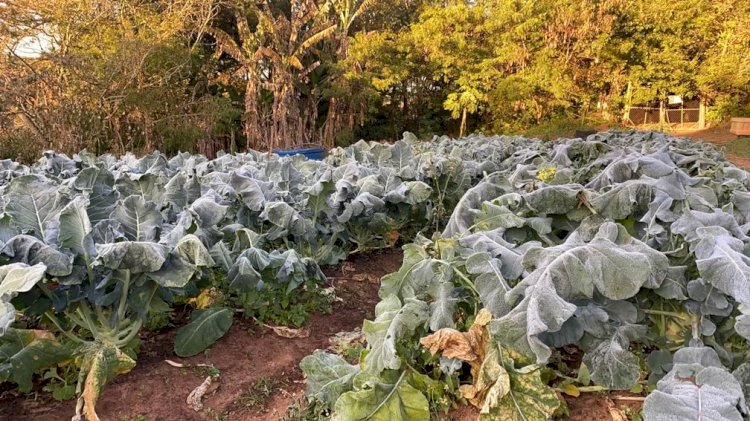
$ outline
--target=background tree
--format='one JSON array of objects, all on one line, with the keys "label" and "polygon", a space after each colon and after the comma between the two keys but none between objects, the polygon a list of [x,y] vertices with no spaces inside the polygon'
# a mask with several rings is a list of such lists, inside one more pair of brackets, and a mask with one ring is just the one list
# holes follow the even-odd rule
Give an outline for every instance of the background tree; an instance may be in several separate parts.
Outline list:
[{"label": "background tree", "polygon": [[302,94],[303,87],[309,83],[309,75],[322,64],[316,56],[316,45],[332,35],[336,28],[313,0],[291,0],[289,12],[274,8],[268,1],[260,8],[259,19],[259,27],[268,42],[258,50],[267,62],[269,76],[266,83],[272,96],[271,128],[268,140],[268,149],[272,150],[277,148],[286,149],[317,141],[316,131],[317,115],[317,93],[310,89],[304,98]]},{"label": "background tree", "polygon": [[244,113],[243,118],[244,132],[248,147],[260,150],[264,146],[263,141],[269,133],[264,132],[261,115],[260,80],[261,76],[260,57],[259,49],[263,41],[262,35],[258,30],[258,10],[252,2],[247,4],[235,4],[230,6],[230,11],[234,18],[234,27],[236,31],[236,39],[224,30],[215,26],[209,27],[206,32],[215,39],[215,48],[219,54],[225,54],[238,64],[236,71],[232,73],[233,77],[241,79],[245,82],[244,91]]},{"label": "background tree", "polygon": [[[438,2],[421,0],[52,0],[45,2],[16,0],[0,5],[0,155],[31,159],[47,148],[70,152],[86,148],[99,152],[191,151],[212,154],[221,149],[250,148],[265,150],[296,147],[304,143],[347,144],[359,139],[394,140],[407,130],[418,134],[515,133],[549,127],[628,122],[631,105],[663,103],[669,94],[709,104],[711,122],[750,111],[750,3],[736,0],[681,0],[665,3],[636,0],[453,0]],[[37,38],[43,45],[30,55],[29,46]]]}]

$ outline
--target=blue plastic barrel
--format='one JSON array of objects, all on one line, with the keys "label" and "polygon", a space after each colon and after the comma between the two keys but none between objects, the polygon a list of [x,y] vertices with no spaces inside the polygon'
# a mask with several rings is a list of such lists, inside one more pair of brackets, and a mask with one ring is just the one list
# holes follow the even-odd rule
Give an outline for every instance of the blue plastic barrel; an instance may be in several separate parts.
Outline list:
[{"label": "blue plastic barrel", "polygon": [[314,147],[312,148],[295,149],[287,150],[277,150],[273,151],[280,156],[285,156],[302,155],[306,157],[311,160],[322,160],[325,158],[326,152],[325,148],[321,147]]}]

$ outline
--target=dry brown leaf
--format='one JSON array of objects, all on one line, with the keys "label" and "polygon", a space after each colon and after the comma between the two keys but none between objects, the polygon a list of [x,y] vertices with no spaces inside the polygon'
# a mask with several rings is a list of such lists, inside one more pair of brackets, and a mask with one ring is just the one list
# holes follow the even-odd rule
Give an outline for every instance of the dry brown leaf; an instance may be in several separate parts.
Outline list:
[{"label": "dry brown leaf", "polygon": [[359,274],[355,274],[350,278],[353,280],[359,282],[378,283],[379,281],[379,277],[369,273],[361,273]]},{"label": "dry brown leaf", "polygon": [[622,410],[615,406],[614,402],[611,399],[607,398],[606,401],[609,413],[613,421],[628,421],[628,419],[625,415]]},{"label": "dry brown leaf", "polygon": [[470,363],[476,362],[479,358],[479,350],[473,348],[470,338],[472,336],[470,332],[465,333],[451,328],[443,328],[428,336],[421,338],[420,343],[428,349],[433,355],[441,351],[443,356],[450,358],[455,358]]},{"label": "dry brown leaf", "polygon": [[185,364],[180,363],[172,361],[167,359],[168,360],[164,360],[167,364],[173,367],[178,368],[184,368],[185,366]]},{"label": "dry brown leaf", "polygon": [[387,235],[386,236],[387,243],[390,247],[394,246],[400,237],[400,233],[396,230],[392,230],[385,234]]},{"label": "dry brown leaf", "polygon": [[492,317],[491,313],[485,309],[481,309],[468,332],[462,332],[449,328],[443,328],[432,334],[420,339],[420,343],[428,349],[433,356],[440,351],[444,357],[455,358],[470,364],[473,377],[476,378],[486,354],[489,336],[486,327]]},{"label": "dry brown leaf", "polygon": [[52,340],[54,341],[56,339],[53,333],[50,332],[46,330],[34,330],[36,329],[27,331],[32,332],[37,339]]},{"label": "dry brown leaf", "polygon": [[188,405],[192,409],[197,412],[203,409],[202,397],[206,394],[209,388],[213,382],[213,376],[207,376],[203,383],[194,389],[188,396],[186,401]]},{"label": "dry brown leaf", "polygon": [[282,337],[291,339],[296,338],[307,338],[310,334],[309,330],[304,328],[296,329],[283,326],[277,326],[262,324],[263,326],[272,330],[277,335]]},{"label": "dry brown leaf", "polygon": [[176,368],[180,368],[201,367],[206,367],[213,368],[215,367],[211,364],[205,364],[201,363],[193,364],[185,364],[166,359],[165,362],[169,365]]},{"label": "dry brown leaf", "polygon": [[343,262],[341,266],[341,271],[344,276],[346,276],[351,273],[356,272],[356,268],[354,266],[351,262]]},{"label": "dry brown leaf", "polygon": [[[464,398],[472,403],[476,400],[477,392],[477,388],[473,385],[461,385],[459,388],[459,392]],[[474,405],[479,407],[482,405]]]},{"label": "dry brown leaf", "polygon": [[339,332],[329,339],[329,349],[334,352],[339,353],[358,344],[364,344],[365,342],[364,336],[360,328],[356,328],[352,331],[348,332]]}]

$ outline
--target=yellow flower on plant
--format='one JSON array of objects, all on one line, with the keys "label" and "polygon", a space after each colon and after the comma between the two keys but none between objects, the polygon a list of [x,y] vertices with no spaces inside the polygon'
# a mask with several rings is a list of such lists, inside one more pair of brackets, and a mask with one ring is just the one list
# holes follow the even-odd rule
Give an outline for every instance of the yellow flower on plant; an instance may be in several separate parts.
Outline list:
[{"label": "yellow flower on plant", "polygon": [[201,292],[197,297],[191,298],[188,302],[194,306],[199,309],[203,309],[208,308],[217,303],[223,300],[224,296],[222,292],[216,288],[213,287],[202,290]]},{"label": "yellow flower on plant", "polygon": [[540,169],[539,170],[536,178],[539,180],[547,183],[553,180],[554,180],[556,173],[556,167],[551,166],[549,167],[544,167]]}]

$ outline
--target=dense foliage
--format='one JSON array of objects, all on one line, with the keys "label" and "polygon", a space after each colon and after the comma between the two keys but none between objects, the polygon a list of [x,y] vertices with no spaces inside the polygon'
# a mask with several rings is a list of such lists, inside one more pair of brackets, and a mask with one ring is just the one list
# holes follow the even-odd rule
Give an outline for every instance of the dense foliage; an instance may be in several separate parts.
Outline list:
[{"label": "dense foliage", "polygon": [[480,419],[541,420],[566,412],[558,391],[576,396],[583,390],[650,390],[643,409],[646,420],[704,419],[740,420],[748,416],[748,331],[750,259],[747,254],[750,224],[750,174],[729,164],[714,146],[654,133],[601,133],[584,140],[541,141],[498,137],[471,137],[461,142],[478,145],[497,154],[497,171],[489,173],[459,201],[443,230],[430,238],[421,235],[405,247],[402,269],[382,278],[375,318],[364,322],[362,330],[368,344],[356,366],[339,356],[320,351],[304,359],[301,365],[308,377],[308,398],[325,403],[332,410],[332,419],[429,419],[431,412],[446,409],[452,400],[461,398],[480,409]]},{"label": "dense foliage", "polygon": [[374,0],[95,0],[17,1],[0,3],[0,157],[34,161],[44,149],[73,153],[85,148],[96,153],[159,150],[172,154],[182,150],[214,157],[217,150],[271,149],[311,142],[348,144],[357,139],[396,140],[406,129],[425,139],[435,133],[513,133],[541,125],[572,130],[577,125],[627,122],[628,107],[640,104],[654,105],[672,95],[705,100],[712,120],[747,112],[750,88],[750,4],[743,0],[681,0],[667,3],[642,0],[551,1],[483,0],[476,1]]},{"label": "dense foliage", "polygon": [[[320,351],[302,360],[314,409],[328,406],[334,419],[425,419],[460,398],[478,407],[485,419],[545,419],[566,411],[559,394],[612,389],[653,390],[643,408],[648,419],[712,410],[718,419],[741,419],[746,413],[747,354],[750,259],[745,252],[750,224],[750,174],[729,164],[715,147],[655,133],[611,132],[580,139],[547,142],[519,137],[438,138],[422,143],[410,135],[392,145],[363,142],[333,150],[323,162],[256,152],[207,158],[199,155],[96,156],[83,152],[71,157],[49,152],[32,166],[0,160],[0,380],[14,382],[25,392],[41,379],[61,398],[79,396],[78,411],[93,420],[97,398],[106,381],[135,367],[141,329],[162,327],[175,305],[194,307],[191,321],[177,330],[174,353],[181,356],[197,355],[228,331],[236,313],[273,321],[278,311],[322,299],[320,265],[337,263],[349,254],[405,241],[403,268],[383,278],[374,320],[366,321],[362,330],[367,341],[358,365],[351,365],[344,357]],[[286,323],[301,323],[304,313],[283,318]]]},{"label": "dense foliage", "polygon": [[309,161],[300,155],[292,158],[257,152],[223,156],[210,160],[200,155],[181,154],[169,159],[158,152],[139,158],[129,154],[119,159],[111,155],[95,156],[86,152],[70,157],[50,152],[30,167],[6,159],[0,163],[0,380],[16,382],[22,391],[31,391],[33,375],[73,361],[80,370],[77,390],[87,418],[96,419],[94,409],[99,390],[107,380],[134,367],[142,327],[161,328],[175,304],[191,303],[195,308],[191,322],[178,330],[174,351],[182,357],[198,354],[229,330],[235,309],[250,317],[299,325],[322,298],[318,287],[325,278],[318,265],[337,263],[351,253],[393,245],[399,239],[410,240],[419,232],[442,226],[459,198],[487,172],[495,171],[510,148],[446,139],[431,144],[416,143],[412,137],[392,145],[360,143],[350,149],[334,151],[327,162]]}]

